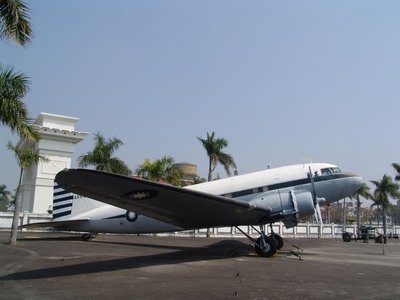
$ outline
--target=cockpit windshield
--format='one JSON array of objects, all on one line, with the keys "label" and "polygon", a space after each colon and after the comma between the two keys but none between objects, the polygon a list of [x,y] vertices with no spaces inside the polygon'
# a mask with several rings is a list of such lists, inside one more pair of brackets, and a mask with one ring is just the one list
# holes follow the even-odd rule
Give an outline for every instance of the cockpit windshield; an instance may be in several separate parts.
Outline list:
[{"label": "cockpit windshield", "polygon": [[341,173],[341,172],[340,168],[336,167],[331,167],[329,168],[325,168],[321,169],[321,176],[325,176],[330,175],[336,173]]}]

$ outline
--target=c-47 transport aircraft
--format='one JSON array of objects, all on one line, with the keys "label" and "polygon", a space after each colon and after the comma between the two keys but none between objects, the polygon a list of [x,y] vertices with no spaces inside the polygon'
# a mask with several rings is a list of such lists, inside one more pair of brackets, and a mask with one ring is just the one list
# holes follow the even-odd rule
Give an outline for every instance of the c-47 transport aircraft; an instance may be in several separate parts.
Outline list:
[{"label": "c-47 transport aircraft", "polygon": [[[148,233],[171,232],[201,228],[235,226],[253,242],[258,255],[266,257],[274,255],[283,245],[282,238],[271,230],[271,234],[267,235],[265,229],[266,225],[282,221],[287,229],[296,226],[301,219],[308,217],[319,211],[319,205],[329,204],[352,194],[361,186],[362,178],[352,173],[344,173],[335,165],[324,163],[312,163],[279,167],[185,187],[178,187],[115,174],[85,169],[66,169],[56,174],[55,183],[53,209],[53,222],[48,222],[24,225],[23,227],[53,227],[63,230],[96,233],[100,232],[111,233]],[[242,225],[258,226],[260,237],[255,240],[240,229]]]}]

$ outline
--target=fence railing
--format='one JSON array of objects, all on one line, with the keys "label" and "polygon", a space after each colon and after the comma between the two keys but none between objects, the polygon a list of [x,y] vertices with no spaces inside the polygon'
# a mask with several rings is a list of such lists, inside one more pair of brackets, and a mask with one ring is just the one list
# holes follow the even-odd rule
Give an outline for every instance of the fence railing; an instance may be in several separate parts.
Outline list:
[{"label": "fence railing", "polygon": [[[356,225],[330,224],[325,224],[321,225],[310,223],[300,223],[295,227],[288,229],[285,227],[283,223],[276,223],[272,225],[273,232],[287,238],[341,238],[344,231],[354,234],[356,234],[357,229]],[[221,228],[211,228],[209,232],[211,236],[220,237],[244,237],[241,231],[234,227],[223,227]],[[173,235],[182,236],[207,236],[207,229],[197,229],[195,230],[191,230],[173,233]],[[258,237],[259,235],[258,228],[249,226],[240,226],[239,228],[244,232],[253,237]],[[398,234],[400,233],[400,226],[387,226],[387,233]],[[383,233],[383,226],[374,224],[372,226],[376,228],[378,232]],[[266,227],[267,233],[271,232],[270,226]],[[170,233],[165,235],[171,235]]]},{"label": "fence railing", "polygon": [[[356,225],[330,224],[326,224],[320,225],[312,223],[300,223],[295,227],[288,229],[281,223],[276,223],[272,225],[273,231],[283,237],[290,238],[303,238],[310,237],[314,238],[318,237],[323,238],[341,238],[343,232],[346,231],[355,235],[357,230]],[[52,215],[46,214],[21,213],[20,216],[20,225],[41,222],[52,221]],[[243,237],[241,231],[234,227],[223,227],[219,228],[211,228],[209,232],[211,236],[218,237]],[[196,229],[179,232],[159,234],[157,235],[195,236],[200,237],[207,235],[207,229]],[[13,212],[0,212],[0,228],[7,229],[11,228],[13,216]],[[247,226],[240,226],[239,228],[248,235],[258,237],[259,235],[257,227]],[[387,234],[400,234],[400,226],[390,225],[387,228]],[[381,224],[371,224],[381,233],[383,233],[383,228]],[[267,233],[271,232],[270,227],[266,226]]]}]

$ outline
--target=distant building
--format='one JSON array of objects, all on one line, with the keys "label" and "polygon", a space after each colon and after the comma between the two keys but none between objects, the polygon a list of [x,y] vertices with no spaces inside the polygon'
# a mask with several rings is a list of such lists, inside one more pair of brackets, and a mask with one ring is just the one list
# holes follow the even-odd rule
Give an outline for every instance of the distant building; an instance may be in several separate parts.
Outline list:
[{"label": "distant building", "polygon": [[47,213],[52,210],[54,178],[59,171],[71,167],[71,158],[75,149],[75,145],[84,139],[88,133],[76,131],[75,126],[79,119],[78,118],[52,114],[42,112],[37,118],[34,124],[34,128],[41,138],[38,142],[33,143],[25,140],[21,147],[28,147],[37,149],[40,155],[45,156],[49,161],[45,163],[41,162],[36,166],[30,169],[24,170],[22,184],[23,193],[22,200],[23,202],[22,211],[37,213]]},{"label": "distant building", "polygon": [[192,164],[185,162],[181,163],[177,163],[173,165],[175,166],[182,171],[183,175],[183,185],[191,185],[194,183],[194,179],[198,176],[197,173],[197,166],[194,164]]}]

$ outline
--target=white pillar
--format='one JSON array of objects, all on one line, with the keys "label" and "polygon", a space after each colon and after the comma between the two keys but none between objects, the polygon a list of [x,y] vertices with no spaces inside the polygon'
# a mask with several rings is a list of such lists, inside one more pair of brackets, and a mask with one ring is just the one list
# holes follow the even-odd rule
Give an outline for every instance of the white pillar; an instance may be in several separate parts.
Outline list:
[{"label": "white pillar", "polygon": [[45,113],[41,113],[36,120],[34,126],[35,131],[39,133],[41,139],[36,143],[26,141],[22,146],[34,148],[38,150],[40,155],[46,157],[49,161],[44,163],[40,162],[37,166],[25,171],[23,177],[23,205],[22,210],[34,213],[47,213],[52,206],[54,179],[57,173],[65,168],[71,168],[71,158],[75,149],[75,145],[85,138],[87,134],[86,132],[79,132],[75,130],[75,125],[79,119],[78,118]]}]

